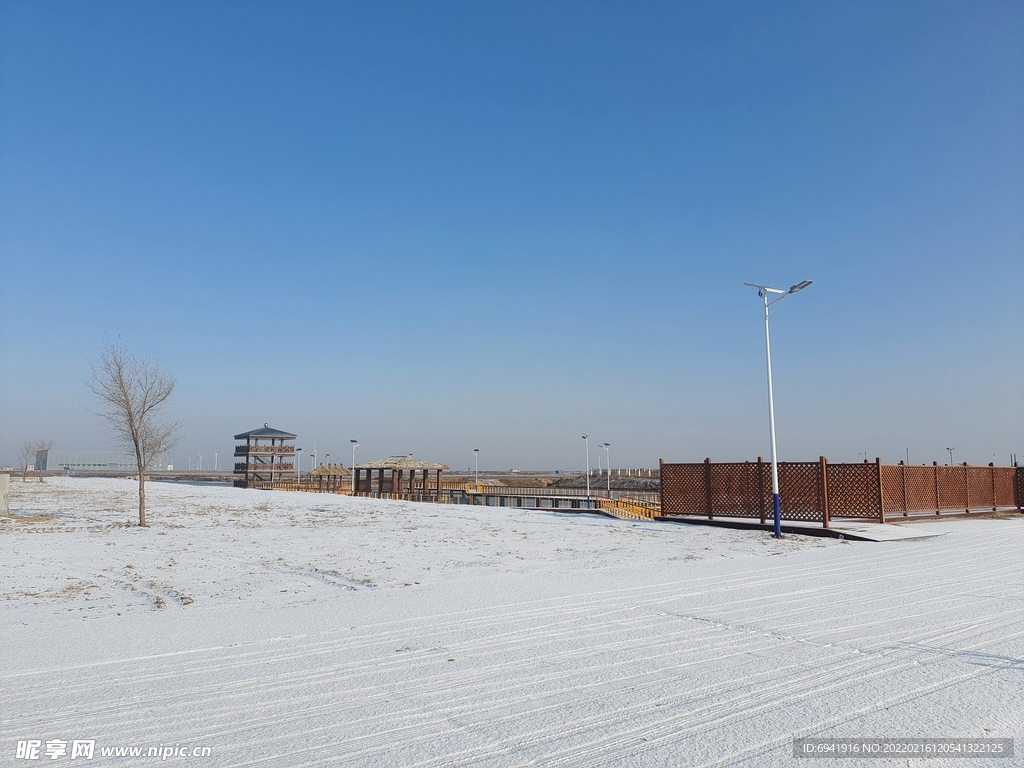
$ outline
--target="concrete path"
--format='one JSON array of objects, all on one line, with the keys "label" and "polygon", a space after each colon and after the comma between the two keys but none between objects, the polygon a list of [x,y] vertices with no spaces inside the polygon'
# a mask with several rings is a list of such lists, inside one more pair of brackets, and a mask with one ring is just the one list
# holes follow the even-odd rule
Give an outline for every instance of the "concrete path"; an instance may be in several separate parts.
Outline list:
[{"label": "concrete path", "polygon": [[[832,522],[830,528],[824,528],[818,523],[791,521],[784,521],[782,525],[783,535],[804,535],[876,542],[921,539],[944,535],[929,526],[920,524],[900,524],[888,523],[884,524],[843,520]],[[703,517],[659,517],[661,521],[742,529],[773,530],[772,522],[762,524],[757,518],[720,518],[709,520]]]},{"label": "concrete path", "polygon": [[843,522],[838,524],[833,523],[831,529],[850,539],[877,542],[929,538],[945,534],[923,525],[911,525],[868,523]]}]

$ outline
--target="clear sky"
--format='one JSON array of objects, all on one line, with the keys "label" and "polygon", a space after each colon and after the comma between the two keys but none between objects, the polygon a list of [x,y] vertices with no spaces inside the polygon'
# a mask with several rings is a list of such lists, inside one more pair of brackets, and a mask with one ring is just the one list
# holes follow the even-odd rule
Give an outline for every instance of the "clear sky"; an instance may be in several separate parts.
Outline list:
[{"label": "clear sky", "polygon": [[771,319],[780,459],[858,460],[858,454],[926,461],[1001,462],[1024,447],[1024,6],[1021,2],[691,3],[374,3],[302,2],[0,3],[0,463],[13,463],[22,440],[49,437],[64,449],[108,446],[83,381],[105,335],[158,357],[180,382],[168,415],[186,423],[175,461],[231,462],[232,434],[269,424],[299,434],[299,446],[349,462],[349,439],[361,439],[360,460],[404,452],[466,468],[479,447],[481,468],[583,468],[582,432],[612,444],[613,466],[653,466],[659,461],[741,460],[769,454],[761,303],[743,281],[814,285],[787,300]]}]

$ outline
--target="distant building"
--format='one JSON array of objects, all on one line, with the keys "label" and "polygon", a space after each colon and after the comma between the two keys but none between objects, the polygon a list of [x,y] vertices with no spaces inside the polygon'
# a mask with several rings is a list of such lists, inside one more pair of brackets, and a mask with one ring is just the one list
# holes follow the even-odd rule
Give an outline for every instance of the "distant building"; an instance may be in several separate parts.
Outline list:
[{"label": "distant building", "polygon": [[[37,471],[51,470],[136,472],[138,468],[134,453],[106,450],[80,450],[50,449],[36,452],[35,467]],[[162,471],[170,467],[166,455],[157,455],[149,468],[152,471]]]}]

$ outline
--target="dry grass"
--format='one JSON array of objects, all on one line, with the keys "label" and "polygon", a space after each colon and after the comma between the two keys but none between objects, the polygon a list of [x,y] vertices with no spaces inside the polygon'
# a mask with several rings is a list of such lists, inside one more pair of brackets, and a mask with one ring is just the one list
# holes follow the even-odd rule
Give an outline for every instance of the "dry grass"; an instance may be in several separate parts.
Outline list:
[{"label": "dry grass", "polygon": [[18,523],[29,524],[52,521],[56,518],[52,515],[46,514],[34,514],[24,515],[15,513],[4,518],[0,518],[0,520],[6,521],[9,520]]}]

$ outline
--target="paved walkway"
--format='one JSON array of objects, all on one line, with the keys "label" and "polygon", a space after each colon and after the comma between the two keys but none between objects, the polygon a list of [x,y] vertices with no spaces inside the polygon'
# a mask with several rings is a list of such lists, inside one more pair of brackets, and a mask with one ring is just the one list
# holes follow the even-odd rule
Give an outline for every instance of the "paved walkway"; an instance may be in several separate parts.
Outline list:
[{"label": "paved walkway", "polygon": [[[929,538],[944,535],[926,525],[889,523],[884,524],[843,520],[832,522],[830,528],[824,528],[818,523],[791,521],[784,521],[782,527],[783,534],[795,534],[878,542]],[[774,530],[771,522],[763,524],[756,518],[720,518],[712,520],[702,517],[661,517],[662,521],[743,529]]]}]

